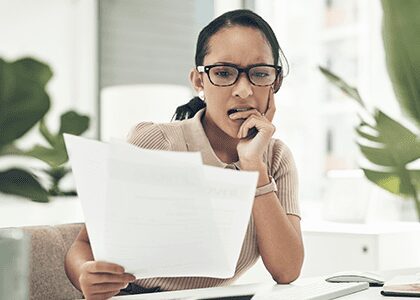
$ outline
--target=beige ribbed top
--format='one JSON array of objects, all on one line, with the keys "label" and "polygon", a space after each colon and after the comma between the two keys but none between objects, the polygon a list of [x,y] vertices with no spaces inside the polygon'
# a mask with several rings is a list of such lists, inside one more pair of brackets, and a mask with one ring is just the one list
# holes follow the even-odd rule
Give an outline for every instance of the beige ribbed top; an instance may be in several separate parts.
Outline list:
[{"label": "beige ribbed top", "polygon": [[[202,153],[203,164],[225,168],[240,169],[240,163],[226,164],[217,157],[213,150],[200,121],[206,109],[202,109],[191,119],[162,124],[156,124],[148,122],[139,123],[130,133],[128,137],[129,142],[142,148],[175,151],[198,151]],[[200,288],[227,285],[232,283],[255,263],[259,256],[254,222],[251,216],[236,268],[235,275],[231,278],[226,279],[203,277],[176,277],[141,279],[137,280],[136,283],[147,288],[159,286],[163,290],[174,290]],[[300,215],[297,198],[297,172],[292,155],[288,147],[281,141],[277,139],[272,139],[265,153],[264,158],[268,168],[268,172],[276,181],[278,188],[277,194],[280,202],[287,214]]]}]

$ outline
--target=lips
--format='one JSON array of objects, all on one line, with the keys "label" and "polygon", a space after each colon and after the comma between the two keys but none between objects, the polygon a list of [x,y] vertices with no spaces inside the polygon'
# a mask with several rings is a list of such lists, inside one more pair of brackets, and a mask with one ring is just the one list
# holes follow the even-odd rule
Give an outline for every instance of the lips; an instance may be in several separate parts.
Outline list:
[{"label": "lips", "polygon": [[242,112],[254,109],[251,107],[245,107],[243,108],[233,108],[228,110],[227,114],[230,115],[237,112]]}]

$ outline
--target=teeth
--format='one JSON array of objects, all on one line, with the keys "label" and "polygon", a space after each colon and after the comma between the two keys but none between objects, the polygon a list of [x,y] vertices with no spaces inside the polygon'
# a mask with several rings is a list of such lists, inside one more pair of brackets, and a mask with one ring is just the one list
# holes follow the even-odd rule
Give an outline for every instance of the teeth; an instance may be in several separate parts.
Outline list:
[{"label": "teeth", "polygon": [[233,108],[235,109],[231,109],[228,111],[228,115],[238,112],[242,112],[247,111],[253,109],[251,108]]}]

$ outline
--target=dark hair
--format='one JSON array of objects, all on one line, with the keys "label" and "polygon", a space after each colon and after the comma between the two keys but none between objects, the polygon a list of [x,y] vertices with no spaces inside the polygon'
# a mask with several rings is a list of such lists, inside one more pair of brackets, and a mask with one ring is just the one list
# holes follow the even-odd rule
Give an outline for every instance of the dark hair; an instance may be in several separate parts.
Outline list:
[{"label": "dark hair", "polygon": [[[209,51],[209,41],[212,36],[224,28],[236,26],[252,27],[261,31],[271,47],[275,65],[279,65],[279,59],[285,61],[280,64],[288,69],[287,61],[280,47],[274,32],[268,23],[258,15],[250,10],[243,9],[239,9],[224,13],[215,19],[202,29],[198,37],[195,58],[195,66],[203,65],[204,59]],[[201,109],[206,106],[205,102],[198,97],[194,97],[187,103],[178,107],[177,108],[172,119],[181,120],[191,118]],[[283,69],[279,76],[281,75],[280,84],[284,75]],[[280,85],[276,90],[277,91]]]}]

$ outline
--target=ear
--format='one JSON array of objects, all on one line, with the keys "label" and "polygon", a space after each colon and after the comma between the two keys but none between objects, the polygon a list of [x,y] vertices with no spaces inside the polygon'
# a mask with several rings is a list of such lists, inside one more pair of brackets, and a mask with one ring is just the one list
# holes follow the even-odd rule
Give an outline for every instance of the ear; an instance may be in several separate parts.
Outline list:
[{"label": "ear", "polygon": [[279,74],[279,75],[273,85],[274,94],[275,93],[277,93],[280,88],[282,84],[283,78],[282,74]]},{"label": "ear", "polygon": [[204,89],[202,77],[200,73],[194,68],[192,68],[190,72],[190,81],[192,85],[192,86],[197,92]]}]

